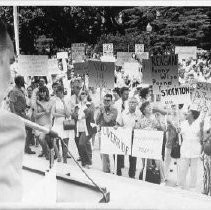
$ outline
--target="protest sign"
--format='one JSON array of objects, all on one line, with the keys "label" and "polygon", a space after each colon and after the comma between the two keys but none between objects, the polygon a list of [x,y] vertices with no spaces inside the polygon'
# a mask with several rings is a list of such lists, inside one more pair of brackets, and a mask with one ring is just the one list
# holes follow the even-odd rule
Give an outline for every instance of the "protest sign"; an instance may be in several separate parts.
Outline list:
[{"label": "protest sign", "polygon": [[72,60],[74,60],[76,62],[82,62],[85,58],[85,44],[83,43],[74,43],[74,45],[73,43],[71,47],[72,55]]},{"label": "protest sign", "polygon": [[121,128],[115,129],[111,127],[102,127],[101,132],[101,144],[100,153],[105,154],[114,154],[131,155],[131,151],[132,135],[132,128]]},{"label": "protest sign", "polygon": [[89,86],[91,87],[98,88],[104,88],[113,89],[114,87],[114,76],[115,64],[112,62],[91,61],[90,61],[88,61],[88,66],[89,82]]},{"label": "protest sign", "polygon": [[101,56],[100,60],[103,62],[116,62],[116,58],[113,56]]},{"label": "protest sign", "polygon": [[158,159],[161,160],[162,158],[162,153],[163,135],[163,131],[159,131],[145,130],[135,129],[134,131],[134,135],[132,151],[132,156],[137,157],[154,159]]},{"label": "protest sign", "polygon": [[74,68],[74,73],[76,74],[83,75],[88,73],[88,62],[81,62],[79,63],[75,63],[73,64]]},{"label": "protest sign", "polygon": [[130,63],[132,62],[125,62],[122,68],[125,73],[125,75],[129,75],[129,77],[134,78],[140,78],[140,66],[138,62],[134,63],[136,62]]},{"label": "protest sign", "polygon": [[148,84],[152,85],[152,69],[150,60],[145,60],[145,58],[142,62],[142,83],[144,84]]},{"label": "protest sign", "polygon": [[144,44],[135,44],[135,54],[138,54],[144,52]]},{"label": "protest sign", "polygon": [[48,74],[48,56],[44,55],[19,55],[18,58],[18,70],[19,74],[23,75],[24,76],[47,76]]},{"label": "protest sign", "polygon": [[135,53],[131,52],[117,52],[117,58],[116,65],[119,66],[124,66],[122,65],[126,62],[136,62],[135,59],[132,58],[132,55]]},{"label": "protest sign", "polygon": [[113,56],[113,43],[109,43],[107,44],[103,44],[103,56]]},{"label": "protest sign", "polygon": [[178,54],[178,58],[181,63],[182,59],[187,59],[191,57],[194,59],[196,59],[197,53],[197,47],[195,46],[176,46],[175,49],[175,54]]},{"label": "protest sign", "polygon": [[67,59],[68,57],[68,52],[57,52],[57,59]]},{"label": "protest sign", "polygon": [[194,91],[192,98],[192,104],[196,106],[198,111],[202,111],[206,113],[211,110],[211,83],[207,83],[199,82],[201,83],[197,83],[197,85]]},{"label": "protest sign", "polygon": [[61,72],[58,66],[58,60],[56,59],[48,59],[48,72],[50,75],[55,74],[60,74]]},{"label": "protest sign", "polygon": [[182,86],[173,87],[161,89],[161,102],[165,104],[165,105],[180,104],[189,104],[191,102],[190,95],[190,87]]},{"label": "protest sign", "polygon": [[136,54],[137,59],[140,61],[142,61],[144,59],[149,59],[149,52],[141,52],[138,54]]},{"label": "protest sign", "polygon": [[171,55],[153,56],[150,59],[152,67],[152,78],[153,90],[154,94],[160,94],[160,92],[161,88],[165,88],[179,85],[178,78],[178,55],[172,54]]}]

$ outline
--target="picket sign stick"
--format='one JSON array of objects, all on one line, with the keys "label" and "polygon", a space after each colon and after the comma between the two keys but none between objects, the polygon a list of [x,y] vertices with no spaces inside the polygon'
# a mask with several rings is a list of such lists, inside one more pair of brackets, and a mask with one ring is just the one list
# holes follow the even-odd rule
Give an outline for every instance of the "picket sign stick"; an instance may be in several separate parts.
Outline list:
[{"label": "picket sign stick", "polygon": [[115,154],[115,158],[114,167],[114,171],[115,169],[114,174],[118,175],[117,174],[117,154]]},{"label": "picket sign stick", "polygon": [[146,179],[147,165],[147,158],[145,158],[144,163],[143,176],[143,181],[147,180]]}]

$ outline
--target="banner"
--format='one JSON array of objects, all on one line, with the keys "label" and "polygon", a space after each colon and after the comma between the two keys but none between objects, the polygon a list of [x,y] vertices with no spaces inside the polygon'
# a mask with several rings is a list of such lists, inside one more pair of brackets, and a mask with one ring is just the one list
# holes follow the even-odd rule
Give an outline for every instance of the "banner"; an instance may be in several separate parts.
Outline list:
[{"label": "banner", "polygon": [[76,62],[82,62],[85,58],[85,44],[83,43],[74,43],[74,45],[73,43],[71,47],[72,55],[72,60],[74,60]]},{"label": "banner", "polygon": [[163,131],[157,131],[145,130],[135,129],[134,131],[134,135],[132,152],[132,156],[137,157],[162,160],[162,153],[163,135]]},{"label": "banner", "polygon": [[133,52],[117,52],[117,58],[116,65],[119,66],[124,66],[122,65],[126,62],[136,62],[135,59],[132,58]]},{"label": "banner", "polygon": [[88,61],[88,65],[89,83],[89,87],[100,88],[114,89],[114,76],[115,64],[112,62],[91,61]]},{"label": "banner", "polygon": [[187,59],[191,57],[194,59],[196,59],[197,55],[197,47],[195,46],[176,46],[175,49],[175,54],[178,54],[178,58],[181,63],[182,59]]},{"label": "banner", "polygon": [[107,44],[103,44],[103,56],[113,56],[113,43],[109,43]]},{"label": "banner", "polygon": [[180,104],[189,104],[191,102],[190,93],[190,87],[182,86],[176,86],[178,87],[173,87],[169,88],[161,89],[161,102],[165,104],[165,105]]},{"label": "banner", "polygon": [[61,72],[58,66],[58,60],[56,59],[48,59],[48,72],[50,75],[55,74],[60,74]]},{"label": "banner", "polygon": [[113,56],[101,56],[100,60],[103,62],[116,62],[116,58]]},{"label": "banner", "polygon": [[74,73],[76,74],[83,75],[88,73],[88,62],[81,62],[79,63],[75,63],[73,64],[74,68]]},{"label": "banner", "polygon": [[194,91],[192,98],[192,104],[196,106],[198,111],[202,111],[206,113],[206,112],[210,112],[211,106],[211,83],[205,83],[199,82],[201,83],[197,83],[197,85]]},{"label": "banner", "polygon": [[143,75],[142,79],[142,83],[144,84],[148,84],[152,85],[152,69],[150,60],[145,60],[145,58],[142,62],[142,77]]},{"label": "banner", "polygon": [[156,56],[152,56],[150,59],[152,67],[152,78],[153,90],[154,94],[160,94],[161,87],[162,88],[166,88],[170,87],[177,86],[179,85],[178,78],[178,55],[172,54],[170,55]]},{"label": "banner", "polygon": [[48,74],[48,56],[46,55],[19,55],[18,58],[18,72],[23,76],[47,76]]},{"label": "banner", "polygon": [[135,44],[135,54],[138,54],[144,52],[144,44]]},{"label": "banner", "polygon": [[132,128],[123,128],[119,127],[119,128],[115,130],[114,128],[110,127],[102,127],[101,132],[101,144],[100,153],[105,154],[114,154],[131,155],[131,151],[132,135]]}]

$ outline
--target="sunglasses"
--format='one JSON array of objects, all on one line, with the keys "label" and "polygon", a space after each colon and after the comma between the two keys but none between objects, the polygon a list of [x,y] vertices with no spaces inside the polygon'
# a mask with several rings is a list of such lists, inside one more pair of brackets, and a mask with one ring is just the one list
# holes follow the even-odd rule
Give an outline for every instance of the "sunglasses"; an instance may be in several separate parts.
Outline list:
[{"label": "sunglasses", "polygon": [[81,93],[81,95],[86,95],[86,93]]},{"label": "sunglasses", "polygon": [[105,102],[110,102],[112,101],[108,99],[104,99]]}]

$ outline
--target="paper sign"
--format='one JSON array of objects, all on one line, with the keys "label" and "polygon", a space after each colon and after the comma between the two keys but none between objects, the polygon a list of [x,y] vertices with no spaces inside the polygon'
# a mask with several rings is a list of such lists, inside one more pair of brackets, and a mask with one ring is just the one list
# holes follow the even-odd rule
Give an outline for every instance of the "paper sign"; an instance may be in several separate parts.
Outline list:
[{"label": "paper sign", "polygon": [[132,135],[132,129],[130,128],[119,128],[115,130],[114,128],[110,127],[102,127],[101,132],[101,144],[100,153],[105,154],[114,154],[131,155],[131,151]]},{"label": "paper sign", "polygon": [[104,88],[113,89],[114,87],[114,76],[115,64],[111,62],[92,61],[88,61],[88,66],[89,82],[89,86],[91,87],[100,88]]},{"label": "paper sign", "polygon": [[166,105],[179,104],[189,104],[191,102],[190,95],[190,87],[180,86],[176,86],[178,87],[173,87],[162,89],[161,90],[161,102]]},{"label": "paper sign", "polygon": [[144,59],[149,59],[149,52],[141,52],[138,54],[136,54],[137,59],[140,61],[142,61]]},{"label": "paper sign", "polygon": [[138,54],[144,52],[144,44],[135,44],[135,54]]},{"label": "paper sign", "polygon": [[76,62],[82,62],[85,58],[85,44],[83,43],[74,43],[74,45],[73,43],[71,47],[72,53],[72,60],[74,60]]},{"label": "paper sign", "polygon": [[152,56],[150,59],[152,67],[152,75],[153,93],[156,94],[160,94],[161,87],[162,88],[166,88],[179,85],[178,78],[178,55],[172,54],[170,55],[156,56]]},{"label": "paper sign", "polygon": [[182,61],[182,59],[187,59],[191,57],[194,59],[196,59],[197,53],[197,47],[195,46],[176,46],[175,49],[175,54],[178,54],[178,57],[179,61]]},{"label": "paper sign", "polygon": [[153,85],[152,84],[152,69],[150,60],[145,60],[145,58],[142,62],[142,73],[143,77],[142,79],[142,83],[147,84]]},{"label": "paper sign", "polygon": [[113,56],[113,43],[109,43],[107,44],[103,44],[103,56]]},{"label": "paper sign", "polygon": [[18,60],[18,71],[21,75],[26,76],[47,76],[48,74],[48,56],[44,55],[19,55]]},{"label": "paper sign", "polygon": [[125,73],[125,75],[129,75],[131,77],[140,78],[140,66],[138,62],[134,63],[125,62],[122,68]]},{"label": "paper sign", "polygon": [[206,112],[210,111],[211,107],[211,83],[205,83],[199,82],[201,83],[197,83],[197,85],[194,91],[192,98],[192,104],[196,106],[198,111],[202,111],[206,113]]},{"label": "paper sign", "polygon": [[74,73],[76,74],[83,75],[88,73],[88,62],[82,62],[80,63],[76,63],[72,64],[74,65]]},{"label": "paper sign", "polygon": [[132,58],[133,53],[131,52],[117,52],[117,60],[116,65],[119,66],[124,66],[122,65],[126,62],[136,62],[135,59]]},{"label": "paper sign", "polygon": [[57,59],[68,59],[68,52],[57,52]]},{"label": "paper sign", "polygon": [[55,74],[60,74],[61,72],[58,66],[58,60],[56,59],[48,59],[48,70],[49,74],[52,74],[50,75]]},{"label": "paper sign", "polygon": [[116,62],[116,58],[113,56],[101,56],[100,60],[103,62]]},{"label": "paper sign", "polygon": [[132,152],[132,156],[137,157],[154,159],[161,160],[162,158],[162,153],[163,135],[163,131],[157,131],[145,130],[135,129],[134,131],[134,135]]}]

